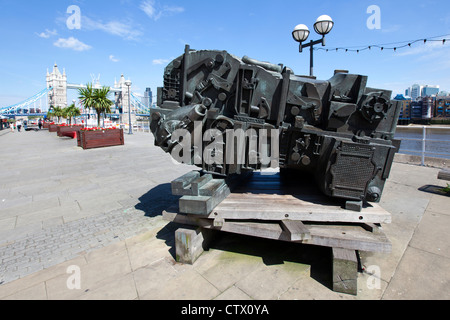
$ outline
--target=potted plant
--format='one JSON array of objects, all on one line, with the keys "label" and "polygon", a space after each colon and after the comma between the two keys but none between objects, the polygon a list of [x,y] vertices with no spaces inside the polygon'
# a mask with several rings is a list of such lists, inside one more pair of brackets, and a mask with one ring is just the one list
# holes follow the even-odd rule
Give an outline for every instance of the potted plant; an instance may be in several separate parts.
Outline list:
[{"label": "potted plant", "polygon": [[85,109],[94,109],[97,114],[97,121],[98,127],[101,127],[101,122],[100,120],[102,115],[107,113],[111,113],[110,107],[115,103],[109,99],[110,87],[103,87],[99,89],[94,89],[91,84],[87,84],[86,88],[79,89],[79,96],[80,102],[84,105]]},{"label": "potted plant", "polygon": [[93,128],[84,128],[80,130],[80,134],[77,136],[77,140],[78,146],[84,149],[89,149],[96,148],[113,146],[124,145],[124,138],[123,129],[118,129],[114,127],[108,128],[95,127]]},{"label": "potted plant", "polygon": [[75,125],[66,124],[62,124],[57,126],[57,136],[61,137],[63,136],[67,136],[66,133],[71,133],[70,136],[73,136],[78,135],[81,129],[84,128],[84,125],[79,125],[75,124]]},{"label": "potted plant", "polygon": [[81,111],[73,104],[63,109],[62,110],[62,116],[68,119],[68,124],[61,124],[57,126],[57,135],[61,137],[62,136],[70,136],[74,138],[75,136],[79,135],[79,133],[80,129],[84,127],[83,125],[75,125],[77,124],[72,125],[72,118],[80,115]]},{"label": "potted plant", "polygon": [[110,91],[110,87],[103,87],[99,89],[94,89],[91,84],[87,84],[86,88],[79,89],[79,99],[86,109],[94,109],[97,113],[98,126],[94,128],[87,128],[81,129],[80,134],[77,139],[78,141],[78,146],[83,147],[83,149],[87,149],[120,145],[124,145],[123,129],[111,128],[102,128],[100,119],[103,114],[112,112],[111,111],[110,107],[115,103],[108,98]]},{"label": "potted plant", "polygon": [[[49,111],[47,115],[50,117],[56,117],[57,119],[57,123],[61,123],[60,122],[61,117],[64,115],[64,109],[59,106],[51,106]],[[51,122],[48,127],[50,133],[51,132],[57,132],[57,124],[54,123],[56,122]]]}]

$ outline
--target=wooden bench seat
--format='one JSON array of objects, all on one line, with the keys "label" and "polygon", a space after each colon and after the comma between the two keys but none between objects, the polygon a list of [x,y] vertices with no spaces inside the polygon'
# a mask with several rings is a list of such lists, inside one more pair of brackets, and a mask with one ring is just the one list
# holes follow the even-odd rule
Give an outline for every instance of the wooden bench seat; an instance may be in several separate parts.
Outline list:
[{"label": "wooden bench seat", "polygon": [[447,169],[443,169],[439,172],[438,177],[438,179],[443,180],[445,180],[450,181],[450,168],[445,168]]}]

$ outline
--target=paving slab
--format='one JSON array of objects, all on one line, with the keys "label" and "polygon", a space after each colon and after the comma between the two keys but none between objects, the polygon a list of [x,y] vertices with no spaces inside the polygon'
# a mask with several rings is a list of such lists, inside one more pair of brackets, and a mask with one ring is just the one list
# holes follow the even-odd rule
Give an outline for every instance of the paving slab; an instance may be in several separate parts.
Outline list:
[{"label": "paving slab", "polygon": [[450,259],[450,243],[448,238],[440,236],[449,232],[450,220],[450,215],[437,213],[428,210],[422,219],[420,224],[416,229],[414,235],[409,244],[410,247],[419,249],[438,255],[445,257]]},{"label": "paving slab", "polygon": [[450,283],[450,279],[448,271],[450,267],[450,259],[439,256],[420,249],[408,247],[396,272],[395,275],[389,284],[383,296],[385,300],[450,300],[450,291],[448,290]]},{"label": "paving slab", "polygon": [[[444,187],[446,182],[436,179],[439,169],[394,163],[391,176],[386,185],[380,205],[392,214],[392,223],[382,227],[392,244],[392,254],[379,254],[360,252],[363,271],[358,274],[358,295],[354,296],[332,292],[330,248],[291,244],[217,232],[208,250],[204,252],[193,266],[180,264],[175,261],[174,231],[180,226],[162,221],[161,212],[179,199],[171,195],[170,182],[194,168],[172,163],[170,157],[154,146],[151,133],[126,136],[126,146],[86,150],[75,147],[73,140],[60,139],[45,131],[31,134],[0,136],[2,143],[12,151],[0,156],[5,169],[0,174],[11,182],[0,184],[0,275],[0,299],[39,299],[62,300],[66,299],[163,300],[249,300],[253,299],[290,300],[330,299],[334,300],[425,299],[449,299],[449,233],[449,197],[435,194],[427,186]],[[79,267],[81,289],[70,289],[68,283],[72,275],[70,267]],[[20,153],[19,161],[10,155],[14,152]]]}]

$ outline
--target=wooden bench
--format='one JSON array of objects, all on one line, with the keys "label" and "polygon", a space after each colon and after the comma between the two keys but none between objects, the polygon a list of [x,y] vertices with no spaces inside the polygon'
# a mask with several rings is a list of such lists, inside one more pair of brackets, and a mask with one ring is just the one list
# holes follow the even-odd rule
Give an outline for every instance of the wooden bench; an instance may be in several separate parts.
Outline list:
[{"label": "wooden bench", "polygon": [[447,169],[443,169],[439,172],[438,177],[438,179],[443,180],[445,180],[450,181],[450,168],[445,168]]}]

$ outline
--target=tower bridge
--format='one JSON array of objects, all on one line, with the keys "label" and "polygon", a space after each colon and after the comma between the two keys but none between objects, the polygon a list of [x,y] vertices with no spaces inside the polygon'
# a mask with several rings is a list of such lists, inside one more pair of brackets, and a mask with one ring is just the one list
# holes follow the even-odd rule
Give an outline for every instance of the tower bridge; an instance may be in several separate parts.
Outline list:
[{"label": "tower bridge", "polygon": [[[63,108],[68,106],[68,101],[67,96],[68,90],[78,90],[87,86],[83,84],[76,84],[68,83],[65,68],[61,74],[56,62],[51,73],[47,69],[46,80],[46,88],[34,95],[19,103],[5,107],[0,107],[0,114],[7,116],[45,116],[50,106],[58,106]],[[149,115],[150,111],[148,106],[144,105],[140,100],[137,94],[131,92],[130,87],[126,86],[123,73],[118,81],[115,81],[114,86],[110,86],[110,90],[114,95],[114,105],[115,113],[122,114],[128,114],[128,109],[131,105],[131,111],[134,119],[136,115]],[[94,88],[102,88],[98,80],[93,85]]]}]

